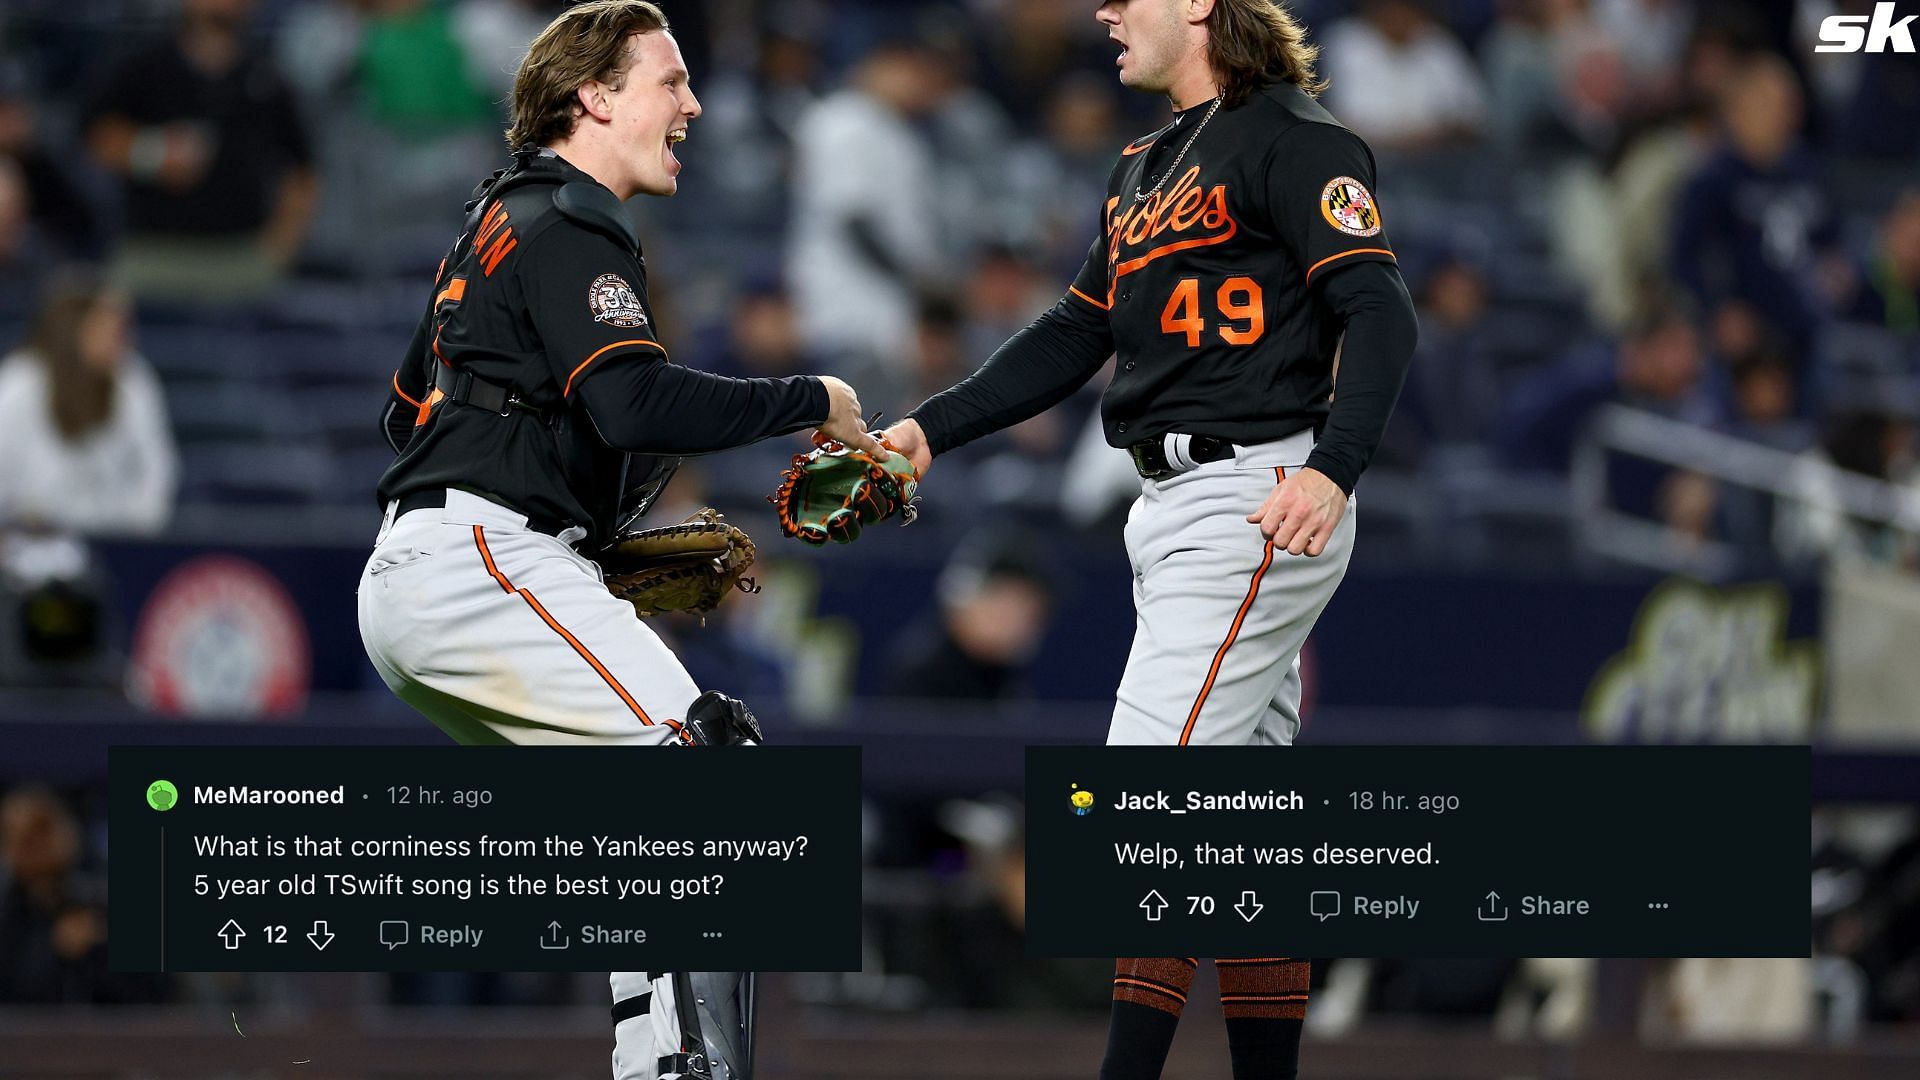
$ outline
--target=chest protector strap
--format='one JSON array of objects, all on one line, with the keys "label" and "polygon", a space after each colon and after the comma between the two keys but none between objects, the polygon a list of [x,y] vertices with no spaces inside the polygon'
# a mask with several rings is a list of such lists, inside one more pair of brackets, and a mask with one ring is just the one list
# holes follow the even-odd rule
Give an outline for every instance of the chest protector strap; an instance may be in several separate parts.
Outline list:
[{"label": "chest protector strap", "polygon": [[443,364],[437,364],[435,368],[435,385],[447,401],[475,406],[504,417],[518,410],[531,413],[544,419],[545,412],[521,399],[516,391],[480,378],[467,369],[456,370]]}]

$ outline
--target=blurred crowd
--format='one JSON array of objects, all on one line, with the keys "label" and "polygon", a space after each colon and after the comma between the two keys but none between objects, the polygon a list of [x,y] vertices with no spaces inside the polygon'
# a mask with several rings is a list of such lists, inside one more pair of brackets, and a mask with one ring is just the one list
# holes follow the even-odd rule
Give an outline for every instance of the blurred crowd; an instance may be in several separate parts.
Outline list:
[{"label": "blurred crowd", "polygon": [[[1536,565],[1565,575],[1586,515],[1612,512],[1656,525],[1670,566],[1710,549],[1738,573],[1800,574],[1837,555],[1920,569],[1910,528],[1822,497],[1834,474],[1914,492],[1920,406],[1920,57],[1812,51],[1821,18],[1873,7],[1853,0],[1302,0],[1292,5],[1321,45],[1328,107],[1375,148],[1386,228],[1420,309],[1422,338],[1403,398],[1364,488],[1367,540],[1429,564]],[[0,10],[0,571],[0,591],[41,595],[85,564],[63,541],[246,520],[295,522],[300,536],[364,543],[378,518],[371,487],[389,457],[375,418],[471,186],[503,162],[502,107],[521,49],[561,5],[553,0],[9,0]],[[664,0],[706,111],[678,152],[688,167],[673,201],[635,200],[661,332],[678,361],[733,375],[834,372],[891,418],[964,375],[1059,296],[1086,255],[1118,148],[1165,123],[1166,102],[1119,89],[1093,0]],[[900,634],[886,692],[970,700],[1026,697],[1035,645],[1062,606],[1037,532],[1112,547],[1136,480],[1099,436],[1098,380],[1058,409],[941,461],[935,507],[908,556],[942,563],[932,606]],[[1008,807],[960,803],[890,834],[875,858],[923,867],[871,922],[877,971],[815,987],[819,1001],[1103,1007],[1101,978],[1025,961],[1018,947],[1024,884]],[[17,789],[0,804],[0,1002],[108,1001],[194,994],[192,986],[134,983],[106,973],[98,879],[105,829],[50,792]],[[1792,989],[1863,978],[1861,1017],[1920,1018],[1920,946],[1911,938],[1916,852],[1909,821],[1897,841],[1828,846],[1821,947],[1850,965],[1841,972],[1665,971],[1672,1011],[1746,980]],[[1484,1017],[1590,978],[1542,963],[1463,969],[1414,964],[1318,973],[1355,1007]],[[724,608],[708,634],[669,626],[697,677],[714,670],[749,700],[780,691],[832,637],[743,626]],[[660,515],[705,503],[755,509],[795,444],[780,441],[684,470]],[[553,1001],[578,988],[537,978],[392,979],[393,1001]],[[1623,406],[1729,439],[1688,458],[1624,434],[1592,457],[1608,406]]]}]

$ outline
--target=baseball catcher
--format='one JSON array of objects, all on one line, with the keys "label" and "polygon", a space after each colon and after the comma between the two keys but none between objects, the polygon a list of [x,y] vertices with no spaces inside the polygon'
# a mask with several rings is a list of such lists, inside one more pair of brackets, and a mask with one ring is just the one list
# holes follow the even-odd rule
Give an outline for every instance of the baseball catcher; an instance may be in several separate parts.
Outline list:
[{"label": "baseball catcher", "polygon": [[[811,428],[860,452],[879,455],[851,386],[829,376],[729,379],[672,362],[656,325],[639,237],[622,202],[636,195],[672,196],[683,166],[674,152],[702,111],[662,11],[643,0],[588,0],[561,13],[531,44],[512,89],[511,163],[481,184],[434,280],[413,339],[393,377],[382,424],[396,456],[377,488],[386,515],[358,586],[359,626],[371,663],[393,691],[460,743],[672,747],[758,743],[759,731],[743,704],[697,685],[668,646],[635,612],[708,611],[733,591],[751,590],[752,541],[710,510],[668,528],[626,531],[661,494],[681,456],[712,453]],[[742,1018],[750,1014],[750,988],[737,974],[614,972],[615,1080],[737,1080],[749,1070]]]}]

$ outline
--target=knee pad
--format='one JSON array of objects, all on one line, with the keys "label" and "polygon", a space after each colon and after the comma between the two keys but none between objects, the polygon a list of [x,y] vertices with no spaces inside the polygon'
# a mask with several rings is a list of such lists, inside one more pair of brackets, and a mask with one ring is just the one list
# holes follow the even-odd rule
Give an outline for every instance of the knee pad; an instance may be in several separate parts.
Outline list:
[{"label": "knee pad", "polygon": [[745,704],[718,691],[708,691],[700,696],[690,708],[685,721],[685,730],[690,744],[698,746],[758,745],[765,741],[757,720]]}]

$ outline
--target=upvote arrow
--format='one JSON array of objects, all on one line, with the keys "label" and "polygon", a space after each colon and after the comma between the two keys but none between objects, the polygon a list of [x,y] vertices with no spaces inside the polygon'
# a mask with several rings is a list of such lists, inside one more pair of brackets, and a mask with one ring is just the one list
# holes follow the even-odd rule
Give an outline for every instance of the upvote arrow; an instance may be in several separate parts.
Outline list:
[{"label": "upvote arrow", "polygon": [[247,935],[234,918],[229,920],[217,933],[227,950],[238,950],[240,939]]},{"label": "upvote arrow", "polygon": [[1138,906],[1145,910],[1148,921],[1159,921],[1169,902],[1155,890],[1150,891]]},{"label": "upvote arrow", "polygon": [[1245,890],[1240,901],[1234,908],[1241,914],[1244,920],[1250,923],[1263,909],[1264,905],[1258,902],[1256,892],[1252,890]]},{"label": "upvote arrow", "polygon": [[312,930],[306,935],[317,951],[323,951],[336,936],[330,931],[327,920],[316,920]]}]

